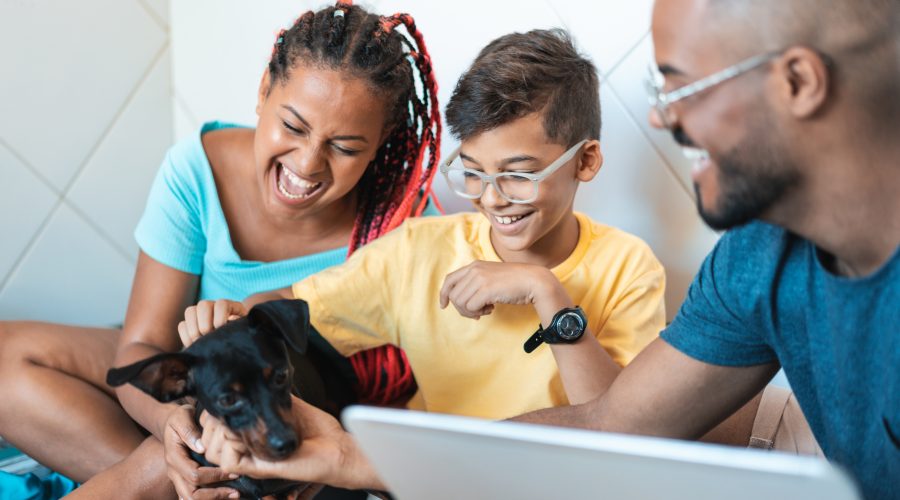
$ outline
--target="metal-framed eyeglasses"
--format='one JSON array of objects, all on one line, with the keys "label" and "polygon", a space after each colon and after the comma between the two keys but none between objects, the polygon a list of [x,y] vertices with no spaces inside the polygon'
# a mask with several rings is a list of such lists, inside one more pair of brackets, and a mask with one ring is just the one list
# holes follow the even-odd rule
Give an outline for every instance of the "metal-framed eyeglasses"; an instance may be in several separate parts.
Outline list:
[{"label": "metal-framed eyeglasses", "polygon": [[557,159],[538,173],[506,172],[489,175],[483,172],[465,167],[460,154],[461,147],[454,150],[440,166],[440,171],[445,177],[450,187],[457,195],[469,199],[479,199],[483,194],[489,183],[500,196],[511,203],[520,204],[526,204],[532,202],[538,197],[539,183],[555,172],[573,158],[580,149],[589,139],[584,139],[567,150]]},{"label": "metal-framed eyeglasses", "polygon": [[645,84],[650,104],[655,112],[666,128],[671,128],[676,120],[670,107],[674,103],[709,89],[726,81],[730,80],[762,65],[781,55],[781,52],[771,52],[751,57],[713,74],[669,92],[664,92],[665,82],[665,75],[656,67],[652,64],[648,69],[649,74],[645,80]]}]

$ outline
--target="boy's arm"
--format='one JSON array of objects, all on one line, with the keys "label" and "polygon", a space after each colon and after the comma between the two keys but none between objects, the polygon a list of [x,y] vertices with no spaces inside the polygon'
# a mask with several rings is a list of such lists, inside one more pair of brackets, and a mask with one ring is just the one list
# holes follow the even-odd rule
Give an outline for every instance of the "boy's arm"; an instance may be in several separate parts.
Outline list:
[{"label": "boy's arm", "polygon": [[[446,278],[439,294],[442,309],[452,303],[461,315],[475,319],[491,313],[495,304],[533,305],[543,325],[549,325],[557,311],[576,306],[562,285],[549,269],[536,265],[477,261],[449,274]],[[559,367],[562,381],[569,401],[573,404],[583,403],[591,400],[606,390],[621,369],[597,341],[592,332],[588,329],[577,342],[570,344],[554,344],[550,346]]]}]

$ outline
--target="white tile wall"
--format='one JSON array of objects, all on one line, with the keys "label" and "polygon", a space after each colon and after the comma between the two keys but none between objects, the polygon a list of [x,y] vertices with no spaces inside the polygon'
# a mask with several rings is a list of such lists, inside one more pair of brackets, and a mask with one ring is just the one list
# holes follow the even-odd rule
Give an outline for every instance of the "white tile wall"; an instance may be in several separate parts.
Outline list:
[{"label": "white tile wall", "polygon": [[129,235],[143,206],[150,180],[172,139],[171,85],[168,40],[168,0],[21,0],[0,2],[0,49],[3,77],[0,81],[0,239],[0,319],[38,319],[92,325],[110,325],[122,322],[137,252]]},{"label": "white tile wall", "polygon": [[0,318],[31,318],[64,323],[112,325],[123,321],[129,293],[133,263],[114,248],[97,229],[64,202],[54,213],[43,232],[26,254],[23,262],[16,270],[0,294]]}]

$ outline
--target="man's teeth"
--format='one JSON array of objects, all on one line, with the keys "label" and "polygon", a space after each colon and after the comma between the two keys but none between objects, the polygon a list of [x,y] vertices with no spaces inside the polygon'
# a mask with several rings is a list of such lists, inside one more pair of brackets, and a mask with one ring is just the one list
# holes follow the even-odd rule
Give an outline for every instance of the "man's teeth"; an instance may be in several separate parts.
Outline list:
[{"label": "man's teeth", "polygon": [[503,225],[508,225],[518,221],[526,217],[528,215],[508,216],[496,216],[495,214],[494,219]]},{"label": "man's teeth", "polygon": [[681,149],[683,154],[692,164],[692,168],[691,170],[692,174],[698,174],[706,169],[709,165],[708,161],[710,158],[708,151],[702,149],[685,147]]},{"label": "man's teeth", "polygon": [[689,160],[694,162],[701,161],[709,159],[709,155],[708,151],[699,148],[695,148],[684,147],[682,150],[683,155]]}]

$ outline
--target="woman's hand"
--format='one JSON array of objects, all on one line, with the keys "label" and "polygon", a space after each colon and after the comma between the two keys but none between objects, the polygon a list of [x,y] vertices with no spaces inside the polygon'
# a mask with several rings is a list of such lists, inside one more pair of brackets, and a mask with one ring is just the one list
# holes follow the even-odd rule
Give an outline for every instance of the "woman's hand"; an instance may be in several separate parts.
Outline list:
[{"label": "woman's hand", "polygon": [[535,265],[480,261],[476,261],[447,275],[440,291],[440,306],[445,309],[451,302],[462,316],[477,319],[492,312],[495,304],[534,305],[543,322],[542,309],[550,311],[550,319],[561,303],[564,308],[571,302],[565,290],[549,269]]},{"label": "woman's hand", "polygon": [[204,467],[193,460],[188,453],[188,448],[198,453],[204,453],[205,449],[201,441],[201,435],[194,422],[194,408],[188,404],[174,408],[167,420],[163,433],[166,459],[168,466],[168,475],[181,499],[186,500],[197,498],[212,499],[238,498],[238,492],[231,488],[205,488],[203,486],[237,478],[236,474],[229,474],[217,467]]},{"label": "woman's hand", "polygon": [[178,324],[177,331],[185,349],[202,336],[227,323],[246,315],[248,310],[243,303],[224,299],[213,301],[205,300],[187,308],[184,314],[184,320]]},{"label": "woman's hand", "polygon": [[226,472],[260,478],[276,478],[330,485],[350,489],[384,489],[383,485],[353,439],[332,416],[306,403],[298,398],[293,398],[292,413],[295,428],[302,439],[301,445],[290,457],[279,461],[269,461],[252,455],[239,439],[214,418],[204,413],[201,417],[201,424],[204,430],[202,440],[207,451],[206,458],[219,465]]}]

